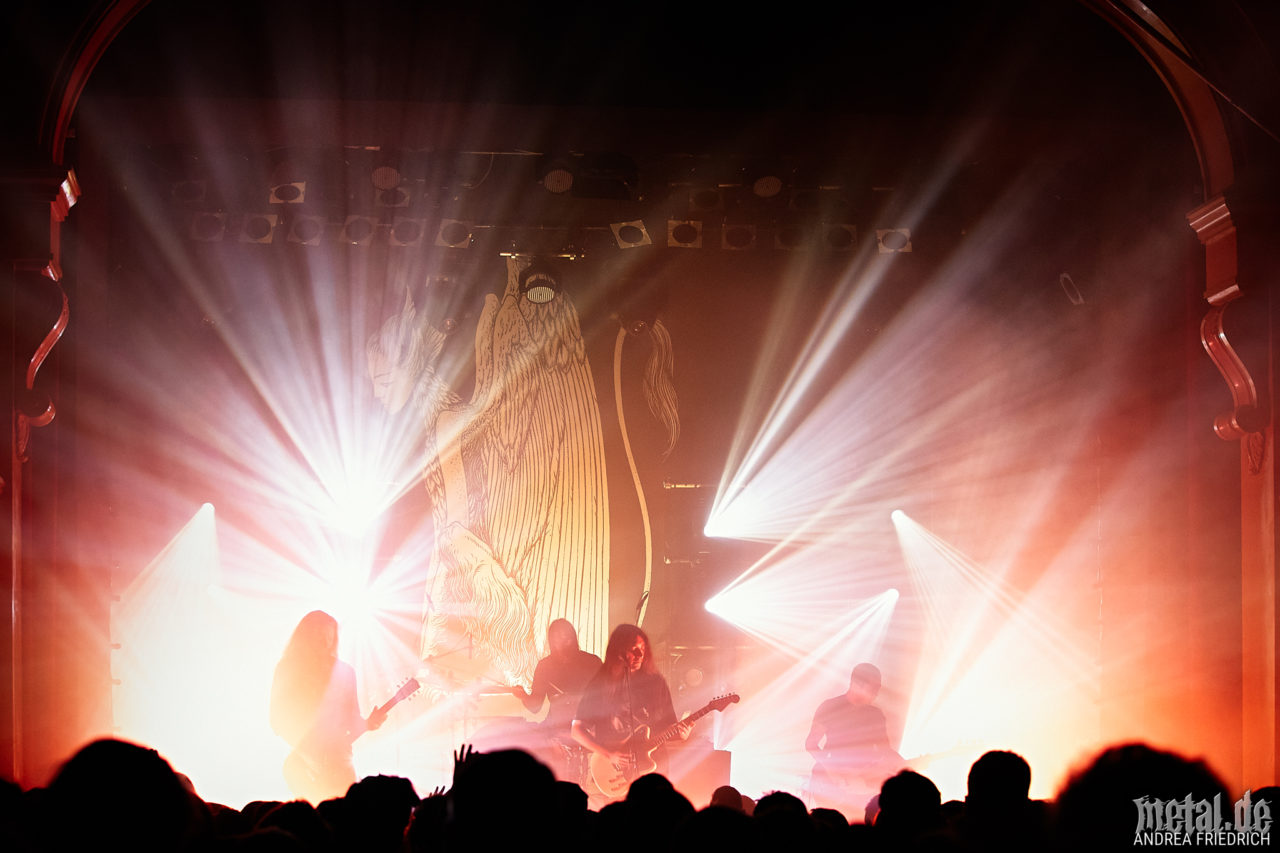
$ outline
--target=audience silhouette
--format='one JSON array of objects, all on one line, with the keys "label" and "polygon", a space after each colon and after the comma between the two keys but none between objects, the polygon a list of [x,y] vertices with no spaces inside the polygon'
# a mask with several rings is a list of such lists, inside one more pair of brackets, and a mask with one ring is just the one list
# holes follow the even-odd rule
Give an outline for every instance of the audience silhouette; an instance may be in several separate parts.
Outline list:
[{"label": "audience silhouette", "polygon": [[[556,780],[550,769],[530,754],[516,750],[481,753],[464,746],[456,755],[452,783],[420,798],[407,778],[371,776],[354,783],[345,794],[314,806],[305,801],[249,803],[239,810],[200,799],[189,781],[152,748],[119,740],[93,741],[69,759],[47,788],[22,789],[10,782],[0,783],[0,847],[18,853],[118,849],[187,853],[257,852],[342,853],[353,851],[420,853],[535,844],[576,849],[607,848],[613,853],[731,849],[738,853],[773,851],[957,851],[961,852],[1133,850],[1142,802],[1219,803],[1222,820],[1237,819],[1237,802],[1205,762],[1136,742],[1106,748],[1074,773],[1051,802],[1030,799],[1031,767],[1019,754],[1001,750],[986,752],[970,766],[966,798],[942,803],[938,787],[924,775],[906,769],[883,782],[873,823],[829,808],[812,808],[790,792],[771,791],[755,802],[726,784],[700,810],[664,776],[652,772],[633,781],[624,799],[592,812],[585,792],[575,783]],[[1280,804],[1280,790],[1261,787],[1242,800],[1255,819],[1250,846],[1268,846],[1273,803]],[[1177,846],[1225,846],[1221,837],[1212,842],[1196,837]]]}]

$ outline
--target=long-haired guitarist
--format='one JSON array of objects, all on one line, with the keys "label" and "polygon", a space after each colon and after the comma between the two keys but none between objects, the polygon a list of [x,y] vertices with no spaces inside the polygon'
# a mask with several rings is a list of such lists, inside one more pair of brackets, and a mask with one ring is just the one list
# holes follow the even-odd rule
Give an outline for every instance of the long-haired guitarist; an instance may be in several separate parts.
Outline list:
[{"label": "long-haired guitarist", "polygon": [[356,781],[352,758],[352,743],[359,735],[382,725],[386,716],[386,708],[375,708],[366,719],[361,715],[358,704],[355,672],[351,666],[338,659],[338,626],[333,617],[317,609],[305,615],[295,628],[275,669],[271,695],[270,718],[272,729],[294,748],[285,764],[285,777],[293,793],[314,803],[345,794],[350,785]]},{"label": "long-haired guitarist", "polygon": [[637,756],[633,745],[645,739],[634,735],[642,731],[661,732],[675,725],[678,738],[686,739],[691,728],[690,724],[677,722],[669,687],[657,668],[649,638],[639,626],[624,624],[614,629],[609,639],[601,668],[586,688],[571,727],[572,738],[592,752],[609,760],[625,775],[631,776],[627,769],[656,764],[657,772],[666,773],[665,749],[660,744],[652,754]]}]

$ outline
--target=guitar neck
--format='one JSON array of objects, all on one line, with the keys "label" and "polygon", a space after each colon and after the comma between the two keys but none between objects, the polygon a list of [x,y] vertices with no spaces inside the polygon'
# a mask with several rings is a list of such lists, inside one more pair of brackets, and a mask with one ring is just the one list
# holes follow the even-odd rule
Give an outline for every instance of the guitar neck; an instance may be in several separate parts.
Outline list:
[{"label": "guitar neck", "polygon": [[687,723],[691,725],[705,715],[714,709],[714,703],[709,703],[701,709],[682,720],[669,727],[649,742],[653,746],[657,746],[665,742],[676,735],[682,723]]},{"label": "guitar neck", "polygon": [[388,712],[400,702],[414,694],[421,687],[417,679],[411,678],[385,703],[380,708],[381,711]]}]

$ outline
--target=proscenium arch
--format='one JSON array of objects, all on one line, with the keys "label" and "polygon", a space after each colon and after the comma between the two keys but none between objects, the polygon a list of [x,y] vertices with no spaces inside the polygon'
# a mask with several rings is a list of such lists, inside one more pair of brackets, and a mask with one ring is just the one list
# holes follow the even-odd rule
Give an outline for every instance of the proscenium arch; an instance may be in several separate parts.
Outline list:
[{"label": "proscenium arch", "polygon": [[149,4],[151,0],[113,0],[92,11],[71,39],[67,51],[55,70],[40,121],[40,144],[47,154],[50,163],[61,166],[64,161],[66,144],[80,96],[98,63],[110,45],[136,15]]},{"label": "proscenium arch", "polygon": [[[1205,299],[1209,305],[1201,324],[1201,342],[1229,388],[1233,408],[1217,416],[1213,426],[1220,438],[1240,441],[1241,511],[1241,561],[1242,769],[1244,779],[1270,785],[1280,764],[1277,759],[1276,552],[1274,533],[1274,441],[1269,404],[1260,398],[1251,372],[1225,335],[1226,307],[1248,294],[1255,303],[1266,298],[1260,286],[1237,281],[1239,262],[1236,221],[1226,195],[1234,187],[1237,169],[1231,139],[1219,102],[1234,103],[1193,66],[1189,51],[1162,19],[1137,0],[1081,0],[1127,39],[1156,72],[1180,110],[1199,163],[1204,203],[1186,216],[1205,249]],[[1215,17],[1227,11],[1216,7],[1203,13]],[[1262,132],[1274,140],[1274,133],[1259,125]],[[1241,111],[1245,119],[1254,123],[1253,117]]]},{"label": "proscenium arch", "polygon": [[[1206,250],[1206,295],[1213,320],[1206,328],[1204,344],[1232,390],[1234,408],[1219,434],[1232,439],[1259,435],[1258,425],[1246,412],[1252,380],[1221,332],[1222,311],[1242,294],[1236,278],[1237,256],[1235,225],[1224,195],[1234,185],[1236,170],[1229,131],[1212,86],[1186,62],[1187,52],[1164,20],[1142,4],[1128,0],[1078,0],[1126,38],[1159,76],[1179,109],[1197,156],[1205,205],[1188,215]],[[1251,471],[1249,441],[1241,445],[1245,531],[1243,608],[1245,615],[1245,756],[1259,756],[1247,778],[1273,778],[1276,766],[1274,642],[1251,642],[1274,623],[1274,609],[1255,613],[1257,600],[1269,604],[1265,596],[1256,596],[1257,585],[1274,579],[1274,548],[1262,544],[1261,532],[1249,526],[1261,523],[1261,515],[1250,510],[1269,495],[1271,482]],[[46,165],[62,166],[79,98],[102,56],[131,20],[149,4],[149,0],[114,0],[94,5],[69,42],[67,51],[51,77],[39,126],[38,150]],[[1270,657],[1256,658],[1249,649],[1259,645],[1272,651]],[[15,659],[19,653],[17,624],[12,623]],[[17,694],[9,696],[17,727]],[[1270,429],[1266,429],[1265,458],[1270,458]],[[20,764],[15,758],[14,776],[21,779]],[[49,247],[56,265],[57,244]],[[1250,721],[1256,707],[1261,718]],[[30,208],[28,214],[35,218],[37,208]],[[16,563],[12,577],[20,576]],[[54,219],[53,236],[59,223]]]}]

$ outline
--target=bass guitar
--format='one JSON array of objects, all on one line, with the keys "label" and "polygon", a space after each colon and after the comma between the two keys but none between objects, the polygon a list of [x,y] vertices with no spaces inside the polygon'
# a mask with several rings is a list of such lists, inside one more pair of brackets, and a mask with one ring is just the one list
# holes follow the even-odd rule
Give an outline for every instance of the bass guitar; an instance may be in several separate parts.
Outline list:
[{"label": "bass guitar", "polygon": [[627,759],[614,760],[600,753],[591,753],[588,764],[588,776],[593,786],[602,794],[613,800],[624,795],[632,780],[653,771],[658,767],[652,756],[659,746],[678,734],[682,725],[690,725],[712,711],[722,711],[731,704],[739,702],[741,698],[736,694],[728,694],[714,699],[700,709],[656,735],[651,737],[649,727],[642,725],[632,732],[621,744],[619,751],[627,753]]}]

